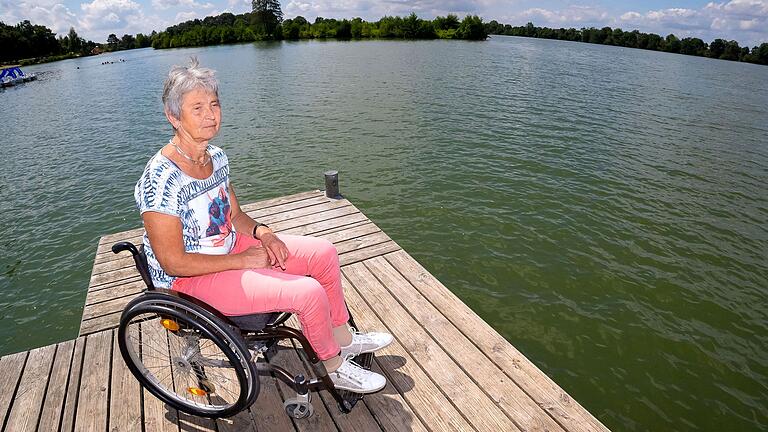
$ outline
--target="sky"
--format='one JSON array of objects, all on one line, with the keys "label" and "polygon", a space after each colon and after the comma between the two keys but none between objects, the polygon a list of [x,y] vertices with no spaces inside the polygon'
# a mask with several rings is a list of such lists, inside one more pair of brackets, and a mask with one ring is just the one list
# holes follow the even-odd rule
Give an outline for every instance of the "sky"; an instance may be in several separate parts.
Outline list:
[{"label": "sky", "polygon": [[[526,0],[295,0],[280,2],[286,19],[300,15],[312,21],[318,16],[329,18],[347,18],[360,17],[366,20],[377,20],[385,15],[405,15],[415,12],[419,17],[430,19],[452,13],[459,15],[476,14],[486,21],[495,20],[503,24],[524,25],[529,21],[538,26],[555,27],[610,27],[656,33],[663,35],[672,33],[680,37],[698,37],[709,43],[716,38],[732,39],[750,47],[768,41],[768,0],[734,0],[712,1],[686,0],[638,0],[616,1],[586,0],[577,1],[551,0],[530,1]],[[186,20],[219,14],[223,12],[242,13],[250,10],[251,0],[0,0],[0,21],[13,25],[25,19],[48,27],[60,35],[65,35],[73,26],[80,36],[98,42],[105,42],[110,32],[120,37],[124,34],[149,33],[153,30],[161,31],[169,26]]]}]

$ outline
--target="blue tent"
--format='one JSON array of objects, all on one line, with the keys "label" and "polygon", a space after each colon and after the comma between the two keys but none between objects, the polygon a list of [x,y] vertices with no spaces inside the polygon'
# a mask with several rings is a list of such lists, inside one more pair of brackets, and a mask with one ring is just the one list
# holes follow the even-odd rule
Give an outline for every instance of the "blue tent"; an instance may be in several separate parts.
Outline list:
[{"label": "blue tent", "polygon": [[0,81],[6,77],[10,77],[11,79],[24,78],[25,74],[21,70],[19,66],[7,66],[0,69]]}]

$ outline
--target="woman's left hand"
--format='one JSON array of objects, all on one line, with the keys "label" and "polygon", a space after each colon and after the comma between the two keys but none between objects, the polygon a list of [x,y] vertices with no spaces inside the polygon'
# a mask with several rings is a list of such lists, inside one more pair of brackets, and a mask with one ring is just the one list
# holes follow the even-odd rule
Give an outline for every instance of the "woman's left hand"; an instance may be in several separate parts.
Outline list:
[{"label": "woman's left hand", "polygon": [[273,266],[279,265],[282,270],[285,270],[285,262],[289,255],[288,249],[284,242],[279,239],[273,232],[269,232],[261,235],[260,238],[262,245],[268,253],[270,264]]}]

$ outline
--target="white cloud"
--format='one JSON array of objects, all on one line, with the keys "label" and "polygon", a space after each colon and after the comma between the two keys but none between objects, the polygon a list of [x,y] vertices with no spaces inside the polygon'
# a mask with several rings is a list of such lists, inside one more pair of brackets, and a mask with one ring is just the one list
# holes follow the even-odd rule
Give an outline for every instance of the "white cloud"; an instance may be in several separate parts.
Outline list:
[{"label": "white cloud", "polygon": [[152,0],[152,4],[156,9],[160,9],[162,10],[174,7],[196,8],[211,9],[215,6],[209,2],[203,3],[199,3],[193,0]]},{"label": "white cloud", "polygon": [[119,36],[125,34],[148,33],[155,29],[162,29],[168,26],[168,22],[155,15],[146,16],[140,4],[132,0],[94,0],[89,3],[84,3],[80,5],[83,13],[78,22],[79,26],[87,36],[95,41],[105,41],[109,33],[113,33]]},{"label": "white cloud", "polygon": [[532,21],[538,26],[546,26],[553,27],[590,25],[606,21],[609,17],[608,13],[604,10],[595,7],[585,6],[571,6],[561,10],[551,10],[540,8],[531,8],[510,16],[510,20],[516,22]]},{"label": "white cloud", "polygon": [[180,12],[176,14],[175,18],[174,23],[180,23],[191,20],[198,19],[202,19],[208,16],[215,16],[225,12],[209,11],[188,11],[186,12]]},{"label": "white cloud", "polygon": [[9,25],[13,25],[24,20],[28,20],[35,24],[43,25],[51,29],[54,33],[61,34],[67,33],[70,27],[75,26],[77,21],[76,15],[69,10],[65,5],[57,1],[46,0],[30,2],[24,1],[0,0],[0,21]]},{"label": "white cloud", "polygon": [[681,37],[699,37],[708,42],[715,38],[735,39],[743,43],[753,45],[768,40],[768,0],[733,0],[720,3],[711,2],[700,9],[676,8],[653,10],[645,13],[627,12],[619,17],[619,24],[635,26],[645,31],[654,31],[662,34],[672,32]]}]

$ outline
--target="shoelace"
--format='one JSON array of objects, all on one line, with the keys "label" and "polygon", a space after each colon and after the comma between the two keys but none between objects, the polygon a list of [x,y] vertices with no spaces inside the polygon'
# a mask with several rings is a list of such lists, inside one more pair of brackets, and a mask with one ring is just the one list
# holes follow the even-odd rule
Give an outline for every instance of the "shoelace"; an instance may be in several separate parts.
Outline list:
[{"label": "shoelace", "polygon": [[[349,363],[350,368],[344,368],[349,370],[345,370],[343,376],[354,381],[361,385],[366,375],[367,371],[358,364],[350,359],[355,358],[355,355],[350,353],[345,356],[344,361]],[[337,375],[339,372],[337,369]]]}]

